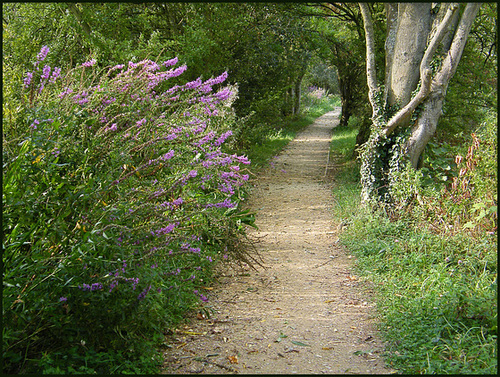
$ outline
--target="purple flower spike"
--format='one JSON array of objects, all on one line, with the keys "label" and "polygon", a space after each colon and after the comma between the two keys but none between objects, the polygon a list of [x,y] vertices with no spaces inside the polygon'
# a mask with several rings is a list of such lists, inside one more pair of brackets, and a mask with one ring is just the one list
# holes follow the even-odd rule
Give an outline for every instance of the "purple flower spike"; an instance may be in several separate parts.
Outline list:
[{"label": "purple flower spike", "polygon": [[174,155],[174,150],[170,150],[170,151],[166,153],[166,154],[159,158],[164,161],[171,159]]},{"label": "purple flower spike", "polygon": [[227,99],[231,96],[232,92],[230,89],[226,88],[216,93],[215,96],[221,101],[223,101]]},{"label": "purple flower spike", "polygon": [[139,294],[138,299],[139,301],[145,298],[146,294],[147,295],[151,288],[151,285],[148,286],[148,287],[141,292],[141,294]]},{"label": "purple flower spike", "polygon": [[96,64],[96,60],[94,59],[90,59],[92,60],[82,63],[83,68],[84,67],[91,67]]},{"label": "purple flower spike", "polygon": [[57,67],[55,67],[50,80],[51,83],[54,83],[60,75],[61,71],[61,68]]},{"label": "purple flower spike", "polygon": [[38,62],[36,63],[43,61],[46,57],[49,51],[49,50],[48,46],[43,46],[41,49],[40,53],[37,56],[37,57]]},{"label": "purple flower spike", "polygon": [[45,65],[43,69],[43,73],[42,74],[41,79],[46,80],[49,78],[51,70],[51,67],[47,65]]},{"label": "purple flower spike", "polygon": [[33,74],[32,72],[27,72],[26,77],[24,80],[24,86],[27,87],[29,86],[32,80]]},{"label": "purple flower spike", "polygon": [[172,66],[176,64],[177,64],[178,60],[178,58],[176,57],[174,58],[166,61],[162,64],[166,67]]}]

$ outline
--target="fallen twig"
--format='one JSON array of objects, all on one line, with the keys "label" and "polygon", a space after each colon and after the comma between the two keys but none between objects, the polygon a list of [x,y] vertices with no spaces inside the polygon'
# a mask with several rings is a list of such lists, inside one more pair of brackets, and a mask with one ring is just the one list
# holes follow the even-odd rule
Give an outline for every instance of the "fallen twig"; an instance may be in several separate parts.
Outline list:
[{"label": "fallen twig", "polygon": [[314,268],[317,268],[327,264],[328,263],[330,262],[335,258],[339,256],[334,256],[330,255],[330,258],[332,258],[323,263],[318,265],[314,266]]}]

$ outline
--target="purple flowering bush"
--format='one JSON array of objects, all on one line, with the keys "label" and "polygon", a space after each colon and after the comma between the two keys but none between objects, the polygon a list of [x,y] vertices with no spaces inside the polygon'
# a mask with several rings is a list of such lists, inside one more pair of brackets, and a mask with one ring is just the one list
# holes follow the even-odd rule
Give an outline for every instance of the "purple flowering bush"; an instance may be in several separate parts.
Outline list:
[{"label": "purple flowering bush", "polygon": [[[228,255],[245,231],[245,224],[253,225],[253,215],[238,208],[248,176],[245,168],[251,161],[232,152],[228,146],[236,120],[230,106],[236,95],[231,86],[223,86],[227,73],[214,78],[183,83],[180,76],[188,68],[174,59],[159,63],[149,60],[102,68],[92,59],[67,72],[42,64],[49,51],[45,46],[38,56],[33,71],[26,74],[23,83],[23,107],[24,131],[13,140],[5,140],[3,193],[4,205],[4,348],[5,372],[53,371],[54,365],[71,365],[66,371],[111,371],[109,363],[90,368],[89,353],[117,352],[125,358],[133,358],[146,351],[142,339],[154,329],[156,334],[179,321],[187,310],[199,306],[207,299],[201,288],[209,282],[215,263]],[[52,357],[40,356],[50,350]]]},{"label": "purple flowering bush", "polygon": [[306,88],[304,98],[302,99],[304,107],[308,108],[316,106],[328,101],[328,97],[330,97],[325,89],[312,85],[311,85]]}]

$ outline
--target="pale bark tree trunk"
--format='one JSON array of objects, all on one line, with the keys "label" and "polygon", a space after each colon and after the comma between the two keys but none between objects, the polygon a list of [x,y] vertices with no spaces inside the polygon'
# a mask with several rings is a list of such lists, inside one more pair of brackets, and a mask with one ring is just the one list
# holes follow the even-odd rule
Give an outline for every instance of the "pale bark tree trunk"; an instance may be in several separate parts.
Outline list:
[{"label": "pale bark tree trunk", "polygon": [[[378,190],[382,187],[385,194],[390,193],[390,186],[393,182],[391,176],[396,165],[406,157],[412,168],[416,169],[425,146],[434,135],[441,112],[449,81],[455,72],[465,46],[470,29],[480,7],[480,3],[467,3],[460,18],[458,3],[441,3],[438,14],[434,16],[431,3],[399,3],[385,5],[387,21],[385,83],[385,87],[382,100],[376,77],[374,35],[373,25],[369,8],[366,4],[359,4],[364,23],[366,44],[366,68],[370,102],[373,110],[372,142],[365,147],[362,160],[362,169],[363,199],[367,201],[379,201]],[[406,130],[409,134],[399,151],[403,151],[403,155],[393,155],[395,136],[403,134]],[[433,70],[431,62],[439,56],[442,60],[441,65]],[[383,154],[388,161],[374,161],[384,148]],[[388,138],[392,138],[393,142],[387,143]],[[419,113],[414,112],[419,107]]]},{"label": "pale bark tree trunk", "polygon": [[405,106],[410,100],[412,91],[417,87],[420,78],[419,69],[427,43],[427,38],[431,29],[431,3],[402,3],[398,5],[397,23],[397,27],[393,49],[393,55],[390,59],[391,64],[390,71],[391,75],[386,78],[387,97],[386,102],[391,106],[396,105]]},{"label": "pale bark tree trunk", "polygon": [[[443,102],[447,91],[448,85],[456,70],[461,57],[474,19],[479,9],[480,4],[468,4],[463,13],[460,24],[458,24],[446,56],[442,64],[441,68],[434,77],[431,84],[430,94],[423,102],[423,109],[414,126],[407,144],[407,152],[409,156],[412,167],[417,169],[418,161],[427,143],[431,138],[435,132],[438,121],[442,113]],[[446,26],[453,22],[453,17],[459,13],[456,12]]]}]

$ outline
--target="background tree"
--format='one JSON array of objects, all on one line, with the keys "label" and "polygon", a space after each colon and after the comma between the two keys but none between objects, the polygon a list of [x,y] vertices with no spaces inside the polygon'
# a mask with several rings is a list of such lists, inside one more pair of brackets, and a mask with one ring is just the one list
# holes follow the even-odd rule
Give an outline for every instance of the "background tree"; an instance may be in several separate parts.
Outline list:
[{"label": "background tree", "polygon": [[[315,27],[321,34],[324,42],[329,48],[329,60],[337,68],[342,109],[340,123],[340,127],[348,127],[351,116],[355,116],[357,121],[351,125],[358,128],[358,133],[356,139],[356,146],[353,151],[353,155],[357,157],[358,147],[368,140],[370,134],[371,114],[366,88],[365,60],[364,58],[365,50],[363,24],[362,16],[357,5],[348,3],[326,2],[309,7],[311,12],[315,17],[316,22]],[[376,29],[376,36],[379,46],[383,46],[383,42],[385,30],[381,17],[375,17]],[[384,8],[379,4],[370,4],[371,10],[379,15]],[[377,59],[383,59],[383,53],[377,53]],[[379,64],[384,63],[380,60]]]},{"label": "background tree", "polygon": [[[139,61],[145,58],[156,59],[168,59],[176,56],[190,67],[186,73],[187,79],[206,78],[228,71],[231,83],[238,83],[239,95],[234,105],[237,115],[242,118],[253,114],[239,135],[250,133],[260,137],[265,134],[261,128],[268,129],[285,117],[292,116],[300,111],[300,87],[311,57],[309,41],[304,32],[308,21],[300,18],[293,9],[304,5],[244,3],[60,3],[32,3],[16,4],[4,4],[4,97],[8,97],[11,86],[5,78],[19,81],[24,73],[32,68],[30,63],[44,44],[51,48],[50,62],[62,67],[75,65],[84,61],[90,56],[96,59],[101,67],[120,63],[124,61]],[[12,114],[16,107],[15,102],[9,101]]]}]

